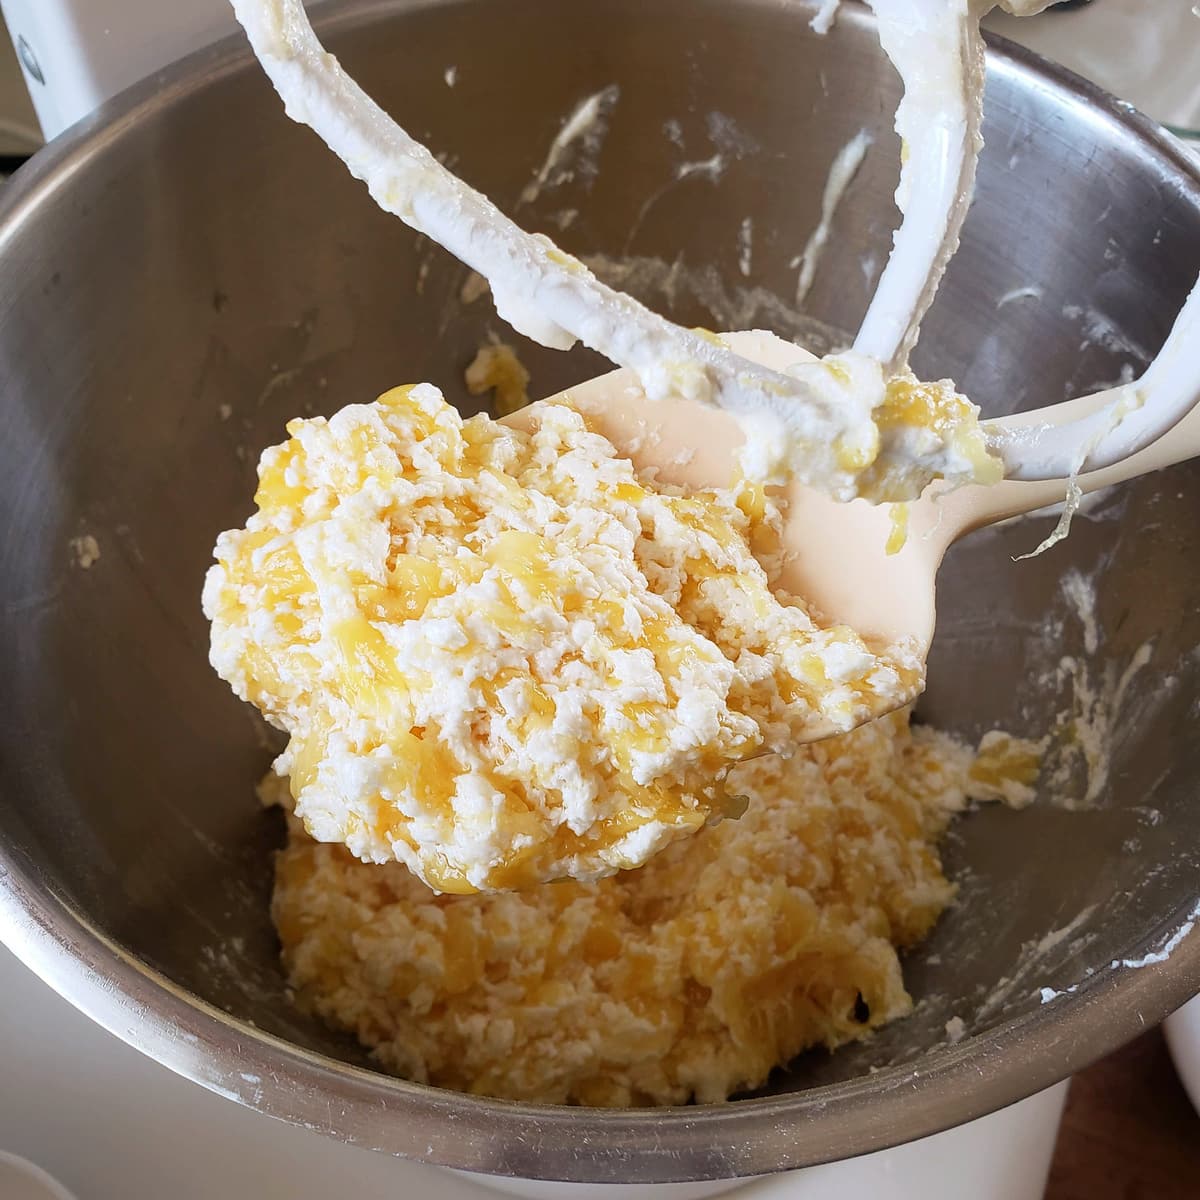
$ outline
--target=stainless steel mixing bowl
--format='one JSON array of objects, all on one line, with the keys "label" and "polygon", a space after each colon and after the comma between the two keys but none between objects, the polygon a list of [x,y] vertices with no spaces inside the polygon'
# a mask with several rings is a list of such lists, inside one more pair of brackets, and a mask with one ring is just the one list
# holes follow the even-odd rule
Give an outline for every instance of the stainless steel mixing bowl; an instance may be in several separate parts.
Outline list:
[{"label": "stainless steel mixing bowl", "polygon": [[[1069,542],[1034,562],[1013,563],[1049,526],[1027,521],[976,537],[955,551],[944,574],[940,627],[923,716],[972,737],[994,726],[1040,733],[1074,702],[1063,654],[1085,657],[1085,629],[1063,597],[1065,571],[1097,578],[1097,643],[1085,661],[1101,692],[1151,643],[1111,723],[1111,766],[1092,806],[1072,813],[1051,800],[1083,797],[1083,776],[1069,773],[1025,813],[993,808],[964,817],[945,846],[962,898],[906,967],[919,1010],[862,1048],[804,1056],[758,1095],[717,1107],[618,1112],[494,1103],[375,1074],[361,1050],[290,1008],[266,909],[281,821],[256,805],[252,786],[271,756],[259,724],[209,669],[198,591],[216,533],[248,515],[258,450],[279,438],[285,418],[367,399],[397,381],[433,379],[466,404],[461,371],[496,320],[486,299],[462,303],[463,270],[378,211],[309,133],[293,125],[237,40],[149,81],[39,156],[0,196],[0,481],[5,527],[0,563],[0,935],[45,980],[117,1034],[178,1071],[251,1106],[356,1143],[477,1171],[592,1181],[663,1181],[759,1173],[853,1155],[944,1129],[1044,1088],[1158,1020],[1200,987],[1200,937],[1174,937],[1195,910],[1200,852],[1200,752],[1195,737],[1200,600],[1200,470],[1190,465],[1130,485],[1079,521]],[[763,326],[816,338],[822,328],[792,312],[798,255],[816,221],[827,170],[838,149],[863,126],[876,141],[841,208],[807,311],[831,329],[853,329],[889,244],[898,147],[888,125],[898,91],[863,11],[849,6],[828,41],[809,32],[810,5],[769,0],[376,0],[340,6],[321,23],[329,42],[368,89],[499,202],[578,252],[627,260],[618,276],[688,324]],[[1004,45],[991,53],[987,144],[976,207],[915,361],[924,374],[951,373],[993,413],[1057,400],[1137,366],[1159,345],[1200,264],[1200,176],[1166,138],[1135,114]],[[621,91],[593,170],[553,173],[535,204],[517,204],[564,117],[581,98],[615,82]],[[598,369],[594,358],[525,349],[538,388],[546,393]],[[102,558],[84,571],[69,542],[93,534]],[[952,1045],[944,1026],[957,1016],[967,1036]],[[720,169],[682,171],[720,154]]]}]

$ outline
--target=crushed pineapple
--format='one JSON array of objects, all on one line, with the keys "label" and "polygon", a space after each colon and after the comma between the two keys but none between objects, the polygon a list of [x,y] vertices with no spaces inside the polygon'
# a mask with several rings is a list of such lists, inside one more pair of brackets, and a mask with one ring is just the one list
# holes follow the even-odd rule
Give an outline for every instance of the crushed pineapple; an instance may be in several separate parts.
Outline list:
[{"label": "crushed pineapple", "polygon": [[592,879],[643,863],[665,846],[740,807],[722,781],[732,763],[820,734],[844,729],[911,700],[921,687],[923,663],[908,646],[874,652],[846,627],[819,628],[799,602],[774,594],[764,562],[770,564],[779,510],[753,485],[693,494],[653,486],[565,404],[540,404],[534,433],[506,428],[483,415],[466,421],[430,385],[417,385],[325,418],[292,421],[289,441],[262,455],[256,512],[244,528],[221,535],[203,594],[217,672],[292,738],[277,770],[290,776],[298,816],[317,841],[343,843],[366,862],[400,861],[442,893],[515,889],[562,877]]},{"label": "crushed pineapple", "polygon": [[1001,731],[991,731],[981,740],[976,758],[970,769],[970,785],[973,796],[983,800],[997,800],[1014,809],[1026,808],[1035,798],[1035,786],[1041,771],[1043,757],[1049,745],[1049,736],[1036,740],[1016,737]]},{"label": "crushed pineapple", "polygon": [[951,381],[923,382],[908,372],[887,379],[884,401],[875,415],[882,453],[865,466],[859,483],[860,494],[878,501],[902,502],[913,498],[911,466],[903,465],[906,456],[916,460],[938,446],[945,446],[963,465],[958,478],[980,485],[992,485],[1003,480],[1004,465],[989,449],[978,422],[978,408],[958,392]]},{"label": "crushed pineapple", "polygon": [[[626,1106],[716,1100],[763,1083],[771,1070],[812,1045],[836,1048],[910,1011],[896,950],[924,938],[955,892],[942,873],[935,842],[955,811],[998,786],[1006,764],[990,754],[987,785],[976,785],[973,753],[943,733],[909,726],[907,713],[897,713],[840,737],[744,765],[731,777],[750,801],[745,815],[671,846],[642,868],[590,883],[562,882],[516,894],[438,897],[399,864],[363,865],[342,847],[317,844],[294,819],[287,847],[278,857],[273,912],[291,982],[302,1005],[360,1038],[383,1067],[408,1078],[475,1093],[539,1102]],[[272,775],[266,785],[287,806],[286,786]]]},{"label": "crushed pineapple", "polygon": [[519,411],[530,403],[528,392],[530,374],[511,345],[499,342],[490,342],[481,346],[465,371],[464,380],[471,395],[477,396],[492,392],[492,408],[496,416],[503,417]]}]

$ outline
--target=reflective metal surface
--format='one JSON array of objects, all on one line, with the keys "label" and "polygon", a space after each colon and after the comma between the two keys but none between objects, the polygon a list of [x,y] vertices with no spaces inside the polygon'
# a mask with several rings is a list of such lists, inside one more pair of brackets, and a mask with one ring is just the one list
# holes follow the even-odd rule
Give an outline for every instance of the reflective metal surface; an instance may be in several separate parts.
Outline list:
[{"label": "reflective metal surface", "polygon": [[[367,399],[397,382],[431,378],[465,403],[460,373],[496,320],[486,299],[462,303],[462,269],[379,212],[308,133],[286,122],[269,87],[235,41],[152,81],[46,152],[0,195],[0,663],[0,936],[56,988],[111,1029],[169,1066],[249,1105],[356,1143],[474,1170],[576,1180],[656,1181],[758,1173],[857,1154],[942,1129],[1032,1093],[1118,1045],[1200,987],[1200,940],[1193,934],[1153,961],[1194,909],[1200,872],[1200,749],[1194,737],[1200,633],[1200,469],[1190,466],[1132,484],[1079,520],[1069,542],[1034,562],[1013,563],[1047,531],[1048,521],[1020,522],[956,547],[940,581],[941,613],[923,716],[971,737],[997,725],[1022,733],[1056,728],[1061,778],[1022,814],[997,808],[964,817],[945,849],[962,897],[907,968],[918,1011],[863,1048],[803,1057],[759,1096],[712,1108],[616,1112],[509,1105],[408,1084],[370,1071],[362,1051],[290,1010],[266,908],[279,818],[257,807],[252,785],[271,757],[259,725],[209,669],[198,592],[216,532],[247,516],[259,449],[280,438],[284,419]],[[772,0],[424,1],[340,6],[321,30],[363,84],[496,200],[577,253],[625,260],[615,277],[687,323],[805,334],[854,328],[889,244],[897,147],[887,124],[897,91],[861,11],[849,7],[827,43],[808,31],[809,6]],[[925,375],[953,374],[992,413],[1054,401],[1135,369],[1161,341],[1200,264],[1200,182],[1194,168],[1140,118],[1002,49],[991,58],[988,140],[976,206],[915,362]],[[865,125],[876,141],[842,206],[804,316],[792,313],[798,255],[817,220],[827,170],[839,148]],[[529,205],[517,204],[564,118],[583,97],[615,82],[621,90],[592,172],[578,158]],[[1112,693],[1126,672],[1123,704],[1111,704],[1111,763],[1084,812],[1051,801],[1082,800],[1088,780],[1072,750],[1090,727],[1082,682]],[[538,391],[549,393],[598,369],[593,358],[523,348]],[[1097,580],[1096,641],[1061,585],[1072,569]],[[82,570],[70,541],[94,535],[101,560]],[[957,1016],[967,1036],[951,1046],[944,1026]]]}]

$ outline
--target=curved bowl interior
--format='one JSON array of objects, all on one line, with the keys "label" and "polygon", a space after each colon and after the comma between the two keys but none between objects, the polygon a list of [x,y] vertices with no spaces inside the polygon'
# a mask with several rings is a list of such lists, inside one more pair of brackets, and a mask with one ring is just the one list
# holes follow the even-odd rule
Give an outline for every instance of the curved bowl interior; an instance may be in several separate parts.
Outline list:
[{"label": "curved bowl interior", "polygon": [[[464,270],[375,207],[310,133],[287,122],[262,75],[235,41],[142,88],[42,155],[0,197],[0,487],[5,525],[0,571],[0,933],[63,993],[170,1065],[246,1102],[360,1143],[470,1169],[563,1179],[647,1181],[749,1174],[858,1153],[949,1126],[1047,1086],[1156,1019],[1200,986],[1200,947],[1185,938],[1166,961],[1125,967],[1158,951],[1193,911],[1200,854],[1200,745],[1195,738],[1200,601],[1200,470],[1188,465],[1101,497],[1050,555],[1022,563],[1053,519],[1023,521],[976,536],[953,551],[941,582],[941,619],[922,716],[959,733],[1056,731],[1055,770],[1030,811],[980,810],[957,823],[945,849],[962,898],[906,967],[918,1012],[858,1049],[802,1057],[758,1096],[708,1110],[612,1113],[502,1105],[410,1085],[370,1072],[360,1049],[289,1008],[266,907],[281,822],[256,804],[252,787],[272,755],[260,724],[210,671],[198,592],[216,534],[248,515],[257,456],[293,415],[330,411],[404,381],[431,379],[470,411],[462,370],[490,331],[505,332],[486,298],[463,302]],[[898,89],[861,10],[849,7],[827,41],[809,31],[810,6],[766,0],[427,1],[349,4],[325,20],[327,39],[371,93],[502,206],[682,322],[720,328],[769,327],[824,350],[857,324],[890,244],[898,147],[888,125]],[[914,362],[924,375],[950,374],[992,414],[1057,401],[1138,369],[1161,342],[1200,265],[1200,179],[1147,123],[1002,47],[991,58],[986,151],[969,227]],[[874,141],[842,203],[804,311],[797,311],[795,260],[817,222],[826,175],[837,151],[863,127]],[[576,146],[523,202],[563,120],[585,96],[618,85],[604,136]],[[585,351],[562,356],[520,343],[538,393],[548,393],[604,367]],[[70,541],[94,535],[102,557],[84,571]],[[1092,733],[1107,756],[1086,761]]]}]

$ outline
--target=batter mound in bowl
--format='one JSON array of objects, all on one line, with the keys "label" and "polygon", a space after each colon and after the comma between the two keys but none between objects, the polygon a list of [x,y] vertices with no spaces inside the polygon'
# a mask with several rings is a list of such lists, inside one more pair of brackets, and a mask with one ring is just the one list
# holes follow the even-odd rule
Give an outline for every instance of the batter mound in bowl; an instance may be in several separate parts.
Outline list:
[{"label": "batter mound in bowl", "polygon": [[[923,939],[955,894],[941,869],[936,842],[950,820],[971,799],[1023,799],[1037,769],[1036,755],[1026,744],[992,733],[978,755],[945,734],[911,725],[902,711],[830,740],[802,747],[791,758],[769,757],[739,767],[732,778],[749,800],[745,814],[671,845],[644,866],[593,882],[562,881],[518,893],[466,896],[436,895],[400,864],[365,865],[342,846],[316,843],[291,816],[288,846],[278,857],[273,912],[297,1002],[360,1039],[383,1068],[410,1079],[485,1095],[540,1102],[619,1106],[718,1101],[764,1082],[771,1071],[811,1045],[837,1048],[910,1011],[897,951]],[[291,807],[287,782],[272,774],[264,784],[264,799]]]}]

